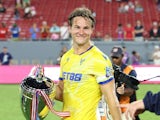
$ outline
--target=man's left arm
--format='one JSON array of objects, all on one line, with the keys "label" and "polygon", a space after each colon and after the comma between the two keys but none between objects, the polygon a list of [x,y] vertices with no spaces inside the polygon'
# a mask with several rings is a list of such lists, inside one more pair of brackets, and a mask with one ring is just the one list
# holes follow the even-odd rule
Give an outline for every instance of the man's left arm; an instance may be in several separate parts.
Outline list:
[{"label": "man's left arm", "polygon": [[110,112],[112,116],[113,120],[121,120],[121,112],[119,106],[118,108],[119,103],[117,97],[116,98],[115,85],[115,81],[113,80],[108,83],[100,85],[100,90],[101,88],[102,93],[104,96],[105,100],[107,103],[109,107]]}]

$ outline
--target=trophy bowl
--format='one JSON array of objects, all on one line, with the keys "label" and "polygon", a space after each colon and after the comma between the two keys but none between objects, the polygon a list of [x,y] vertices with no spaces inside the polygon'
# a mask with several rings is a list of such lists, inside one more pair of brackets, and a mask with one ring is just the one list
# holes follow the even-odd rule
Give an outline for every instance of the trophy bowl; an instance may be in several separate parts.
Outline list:
[{"label": "trophy bowl", "polygon": [[[23,80],[22,81],[21,86],[20,84],[21,88],[21,107],[24,117],[25,115],[26,120],[31,120],[32,108],[34,107],[32,103],[33,95],[34,95],[36,90],[38,89],[44,92],[45,92],[46,95],[52,100],[54,99],[55,95],[55,88],[53,83],[50,79],[46,77],[42,77],[40,82],[40,80],[37,79],[39,78],[34,76],[30,76],[28,77],[27,77]],[[45,101],[43,100],[41,96],[39,96],[37,102],[36,101],[37,105],[37,107],[36,105],[37,109],[36,120],[43,120],[47,115],[49,111],[49,109],[46,105]]]}]

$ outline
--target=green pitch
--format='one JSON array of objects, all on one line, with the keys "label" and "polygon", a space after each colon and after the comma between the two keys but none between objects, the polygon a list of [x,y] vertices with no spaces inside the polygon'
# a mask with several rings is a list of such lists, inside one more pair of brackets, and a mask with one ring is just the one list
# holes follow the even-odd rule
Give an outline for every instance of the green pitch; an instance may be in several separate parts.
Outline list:
[{"label": "green pitch", "polygon": [[[20,89],[19,85],[0,85],[0,120],[25,120],[25,119],[21,111],[20,104]],[[139,88],[140,88],[137,92],[138,99],[139,99],[143,98],[146,92],[147,91],[149,90],[154,92],[155,93],[159,91],[159,87],[160,85],[153,84],[151,85],[140,85]],[[141,120],[156,120],[160,119],[160,116],[156,116],[154,113],[146,112],[140,115]],[[59,120],[61,119],[51,113],[49,113],[49,115],[43,120]],[[57,101],[56,100],[55,109],[57,110],[61,110],[62,106],[62,103]]]},{"label": "green pitch", "polygon": [[[20,93],[20,86],[18,85],[0,85],[0,108],[1,106],[0,111],[0,120],[25,120],[25,119],[22,113],[20,103],[21,94]],[[59,118],[53,114],[52,113],[48,113],[50,114],[43,120],[60,120],[60,118]],[[56,100],[55,108],[57,111],[61,109],[62,107],[62,103],[57,101]]]},{"label": "green pitch", "polygon": [[[142,99],[145,95],[147,91],[152,91],[154,93],[158,92],[159,91],[160,91],[159,87],[160,89],[160,85],[156,84],[147,84],[149,85],[145,84],[147,85],[141,85],[139,86],[139,90],[137,90],[137,97],[138,99]],[[159,120],[160,118],[160,116],[155,115],[154,113],[148,112],[147,111],[142,114],[140,114],[140,116],[141,120]]]}]

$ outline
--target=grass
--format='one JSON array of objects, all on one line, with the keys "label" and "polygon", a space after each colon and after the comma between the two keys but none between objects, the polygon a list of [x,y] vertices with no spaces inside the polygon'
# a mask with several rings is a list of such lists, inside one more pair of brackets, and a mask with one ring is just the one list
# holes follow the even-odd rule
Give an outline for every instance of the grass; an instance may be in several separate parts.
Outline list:
[{"label": "grass", "polygon": [[[0,108],[1,106],[0,113],[0,120],[25,120],[25,119],[22,113],[20,103],[21,94],[20,93],[20,86],[18,85],[0,85]],[[53,114],[52,113],[48,113],[50,114],[44,119],[47,120],[60,120],[60,118],[59,118]],[[62,103],[61,103],[57,101],[55,105],[55,109],[58,110],[60,110],[62,106]]]},{"label": "grass", "polygon": [[[144,84],[146,85],[141,85],[139,86],[139,90],[137,90],[137,99],[142,99],[145,95],[147,91],[152,91],[153,93],[160,92],[159,87],[160,85],[156,84]],[[159,120],[160,118],[160,116],[158,116],[153,113],[146,111],[142,114],[140,114],[140,116],[141,120]]]},{"label": "grass", "polygon": [[[4,120],[2,119],[9,120],[25,120],[25,119],[21,111],[20,104],[20,100],[21,96],[20,91],[20,86],[18,85],[0,85],[0,116],[0,120]],[[138,99],[142,99],[145,95],[145,93],[149,90],[155,93],[159,91],[159,85],[153,84],[151,85],[140,85],[139,88],[141,88],[137,91],[137,95]],[[144,113],[140,115],[141,120],[156,120],[160,119],[160,117],[155,115],[154,113],[146,112],[144,112]],[[61,119],[51,113],[49,113],[45,120],[59,120]],[[62,106],[62,103],[57,101],[56,100],[55,109],[57,110],[61,110]]]}]

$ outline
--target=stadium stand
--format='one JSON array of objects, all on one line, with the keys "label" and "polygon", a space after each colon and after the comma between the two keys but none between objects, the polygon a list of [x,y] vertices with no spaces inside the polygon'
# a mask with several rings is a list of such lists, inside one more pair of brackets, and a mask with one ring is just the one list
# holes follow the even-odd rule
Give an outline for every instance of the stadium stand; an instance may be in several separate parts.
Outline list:
[{"label": "stadium stand", "polygon": [[[118,8],[120,4],[120,3],[114,0],[111,2],[106,2],[103,0],[61,0],[32,0],[31,4],[35,6],[37,13],[38,14],[34,17],[29,19],[20,18],[22,19],[16,20],[17,24],[21,27],[21,37],[24,38],[28,38],[29,36],[29,26],[30,28],[35,21],[39,26],[40,26],[43,20],[47,21],[50,26],[55,20],[60,26],[66,20],[69,14],[75,7],[79,7],[83,5],[84,5],[89,8],[96,12],[96,19],[97,23],[96,30],[97,31],[101,32],[103,36],[107,33],[111,34],[113,38],[117,36],[116,35],[115,30],[119,22],[120,23],[125,24],[129,21],[133,26],[134,24],[137,19],[141,20],[144,25],[146,30],[150,28],[152,20],[159,20],[160,18],[160,14],[156,9],[155,1],[153,0],[139,0],[142,5],[144,9],[144,11],[140,13],[128,12],[130,13],[123,13],[123,14],[118,12]],[[15,5],[15,1],[11,0],[6,0],[4,3],[5,7],[7,8],[7,12],[4,14],[0,14],[0,19],[4,22],[5,22],[9,25],[13,24],[15,22],[14,17],[14,13],[13,15]],[[20,11],[21,15],[21,18],[23,15],[23,11]]]}]

